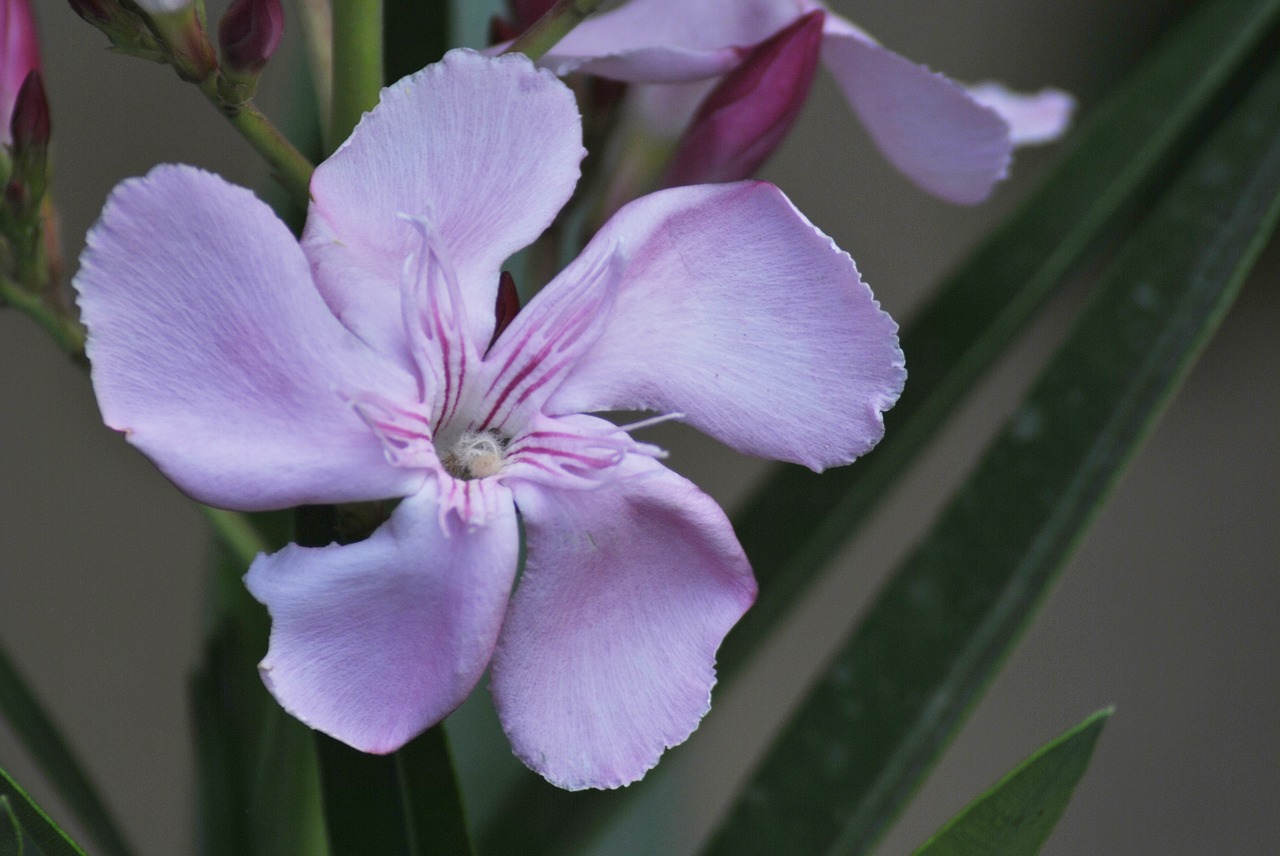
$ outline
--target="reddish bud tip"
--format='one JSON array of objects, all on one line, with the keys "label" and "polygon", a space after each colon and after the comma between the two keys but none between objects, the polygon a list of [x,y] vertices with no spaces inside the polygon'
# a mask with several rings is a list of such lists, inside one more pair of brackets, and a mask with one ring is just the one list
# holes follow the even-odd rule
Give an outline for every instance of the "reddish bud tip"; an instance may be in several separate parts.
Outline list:
[{"label": "reddish bud tip", "polygon": [[41,67],[38,40],[29,0],[0,0],[0,142],[8,142],[6,136],[19,91],[30,72]]},{"label": "reddish bud tip", "polygon": [[518,313],[521,307],[515,282],[511,273],[505,270],[501,272],[497,293],[495,309],[495,325],[494,332],[489,345],[490,349]]},{"label": "reddish bud tip", "polygon": [[488,37],[489,45],[498,45],[515,39],[520,33],[519,28],[499,15],[493,15],[490,20]]},{"label": "reddish bud tip", "polygon": [[246,76],[256,76],[264,67],[277,48],[284,29],[284,13],[280,0],[234,0],[220,21],[218,34],[224,65],[231,74]]},{"label": "reddish bud tip", "polygon": [[70,6],[81,18],[96,25],[105,24],[113,22],[114,4],[104,0],[69,0]]},{"label": "reddish bud tip", "polygon": [[821,48],[824,13],[816,9],[748,51],[741,64],[727,74],[702,102],[679,143],[664,180],[666,186],[732,181],[750,177],[774,152],[798,116],[815,76]]},{"label": "reddish bud tip", "polygon": [[518,34],[524,32],[552,8],[557,0],[508,0],[508,5]]},{"label": "reddish bud tip", "polygon": [[39,70],[32,70],[28,74],[20,89],[15,103],[10,125],[10,130],[15,152],[21,154],[28,151],[35,151],[47,147],[51,136],[51,122],[48,102]]}]

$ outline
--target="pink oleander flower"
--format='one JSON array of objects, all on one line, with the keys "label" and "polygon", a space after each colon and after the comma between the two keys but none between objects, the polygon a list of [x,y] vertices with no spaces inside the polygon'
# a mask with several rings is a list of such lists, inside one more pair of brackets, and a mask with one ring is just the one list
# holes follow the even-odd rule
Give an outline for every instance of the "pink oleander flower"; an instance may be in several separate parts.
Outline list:
[{"label": "pink oleander flower", "polygon": [[[1069,95],[1052,89],[1031,96],[985,86],[974,91],[886,49],[856,26],[812,0],[630,0],[622,6],[584,21],[540,62],[560,75],[575,71],[644,84],[684,84],[670,94],[637,98],[640,108],[676,114],[654,117],[668,128],[683,126],[691,117],[706,86],[689,86],[690,82],[715,79],[735,69],[760,44],[814,11],[824,15],[820,57],[879,149],[894,166],[924,190],[954,203],[973,204],[982,201],[1007,173],[1013,146],[1054,139],[1066,129],[1074,104]],[[775,97],[804,99],[806,88],[761,88],[757,97],[766,102]],[[784,112],[778,104],[764,103],[760,109],[768,114]]]},{"label": "pink oleander flower", "polygon": [[[673,189],[641,198],[618,212],[571,264],[513,318],[499,283],[502,262],[545,230],[573,191],[584,151],[577,108],[569,89],[523,57],[458,52],[388,88],[349,140],[315,172],[302,243],[253,194],[191,167],[163,166],[116,188],[91,233],[76,282],[103,417],[189,495],[212,505],[246,510],[403,497],[388,521],[364,542],[260,555],[245,578],[274,621],[262,675],[279,702],[299,719],[363,751],[390,752],[455,709],[491,665],[495,704],[517,756],[552,782],[567,788],[620,786],[636,779],[691,733],[709,706],[716,649],[756,595],[750,567],[723,513],[709,497],[658,462],[659,451],[591,413],[625,408],[684,420],[741,451],[821,468],[850,462],[876,444],[905,376],[894,323],[878,307],[851,260],[770,185],[754,182]],[[513,594],[522,536],[526,557]]]},{"label": "pink oleander flower", "polygon": [[28,0],[0,0],[0,144],[11,144],[11,123],[13,111],[20,91],[29,73],[41,68],[38,39],[34,21]]}]

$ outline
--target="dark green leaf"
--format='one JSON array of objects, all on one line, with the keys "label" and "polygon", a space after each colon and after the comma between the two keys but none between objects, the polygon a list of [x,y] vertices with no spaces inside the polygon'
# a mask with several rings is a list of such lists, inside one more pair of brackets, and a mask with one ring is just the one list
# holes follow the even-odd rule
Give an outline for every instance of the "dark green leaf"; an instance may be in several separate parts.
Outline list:
[{"label": "dark green leaf", "polygon": [[[0,797],[6,801],[5,810],[0,818],[0,842],[9,836],[9,852],[4,851],[5,844],[0,844],[0,853],[17,853],[26,856],[85,856],[84,851],[66,835],[4,770],[0,770]],[[22,837],[14,848],[14,840],[6,827],[17,828]]]},{"label": "dark green leaf", "polygon": [[856,464],[819,475],[797,467],[778,467],[734,521],[760,582],[761,598],[726,641],[718,657],[721,679],[729,678],[755,651],[820,570],[850,538],[891,485],[931,439],[977,379],[1002,354],[1053,290],[1119,222],[1146,204],[1176,161],[1184,160],[1189,140],[1201,139],[1216,124],[1220,110],[1239,95],[1239,78],[1252,74],[1251,59],[1280,19],[1278,0],[1217,0],[1201,4],[1147,59],[1074,136],[1074,144],[1042,186],[953,273],[900,336],[910,375],[900,401],[886,415],[886,436],[877,449]]},{"label": "dark green leaf", "polygon": [[[268,625],[265,609],[250,597],[241,580],[245,567],[220,544],[212,557],[214,625],[206,640],[202,664],[190,683],[197,750],[201,856],[322,856],[326,851],[320,805],[319,778],[310,730],[283,711],[262,685],[255,666],[266,651]],[[280,541],[281,533],[275,532],[271,541]],[[273,521],[255,521],[260,526]]]},{"label": "dark green leaf", "polygon": [[1227,309],[1280,215],[1280,62],[1275,60],[1187,166],[1108,269],[1093,300],[1013,418],[926,539],[875,600],[868,614],[767,756],[707,852],[715,856],[865,854],[901,808],[994,673],[1124,467]]},{"label": "dark green leaf", "polygon": [[915,852],[914,856],[1035,856],[1049,836],[1066,807],[1091,758],[1096,742],[1113,709],[1107,709],[1097,713],[1040,749],[965,809]]},{"label": "dark green leaf", "polygon": [[49,714],[43,707],[22,676],[0,647],[0,711],[50,782],[98,845],[103,856],[129,856],[131,851],[124,837],[92,783]]},{"label": "dark green leaf", "polygon": [[24,856],[25,847],[23,831],[8,794],[0,798],[0,856]]},{"label": "dark green leaf", "polygon": [[315,734],[322,772],[325,812],[332,856],[468,856],[472,853],[461,802],[443,728],[436,725],[394,754],[382,756],[362,753],[319,733]]},{"label": "dark green leaf", "polygon": [[[730,683],[816,576],[851,537],[889,487],[934,435],[970,386],[1005,349],[1051,292],[1106,234],[1153,195],[1153,189],[1184,156],[1190,140],[1198,138],[1239,90],[1235,83],[1280,17],[1280,0],[1217,0],[1200,4],[1180,26],[1174,29],[1079,131],[1052,176],[945,283],[901,336],[911,376],[900,402],[886,415],[887,435],[875,452],[853,465],[817,475],[797,467],[779,466],[734,521],[760,582],[760,598],[726,640],[717,658],[721,688]],[[582,838],[583,827],[602,824],[626,802],[627,792],[564,793],[529,774],[484,837],[482,852],[504,853],[516,848],[526,856],[560,855]],[[664,775],[661,766],[648,777]],[[643,781],[627,791],[649,786]]]},{"label": "dark green leaf", "polygon": [[[319,732],[314,733],[322,786],[324,819],[331,856],[470,856],[472,851],[466,827],[466,817],[443,727],[438,724],[391,755],[372,755],[357,751]],[[309,506],[295,511],[295,535],[299,545],[312,546],[349,542],[368,535],[389,514],[389,509],[367,504],[359,507]]]},{"label": "dark green leaf", "polygon": [[450,48],[451,25],[451,0],[384,0],[384,76],[388,85],[438,59]]}]

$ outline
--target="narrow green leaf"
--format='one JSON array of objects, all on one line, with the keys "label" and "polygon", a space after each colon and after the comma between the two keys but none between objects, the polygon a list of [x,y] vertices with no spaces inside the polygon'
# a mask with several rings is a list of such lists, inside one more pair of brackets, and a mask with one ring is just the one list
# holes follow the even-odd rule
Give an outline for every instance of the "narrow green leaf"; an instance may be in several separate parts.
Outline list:
[{"label": "narrow green leaf", "polygon": [[450,46],[452,12],[450,0],[384,0],[384,67],[385,79],[389,84],[440,59]]},{"label": "narrow green leaf", "polygon": [[1217,0],[1201,3],[1089,119],[1051,175],[946,281],[900,336],[910,376],[899,402],[886,415],[886,437],[872,453],[852,466],[815,474],[799,467],[779,467],[733,520],[759,580],[761,597],[727,639],[718,657],[721,680],[730,677],[755,651],[816,576],[864,522],[891,485],[935,434],[974,383],[998,358],[1063,279],[1124,218],[1143,206],[1186,151],[1188,140],[1204,136],[1216,124],[1217,112],[1241,91],[1237,77],[1251,73],[1250,59],[1280,19],[1279,0]]},{"label": "narrow green leaf", "polygon": [[[1280,18],[1280,0],[1215,0],[1201,3],[1155,49],[1073,137],[1073,143],[1049,178],[944,284],[901,335],[911,376],[900,402],[886,415],[887,435],[876,450],[852,466],[816,475],[799,467],[779,466],[735,519],[735,526],[760,582],[760,598],[726,640],[718,654],[719,687],[728,685],[835,554],[854,534],[889,487],[934,435],[970,386],[1006,348],[1055,287],[1113,227],[1152,195],[1154,187],[1184,155],[1189,141],[1213,123],[1210,114],[1238,92],[1235,81]],[[530,774],[513,793],[482,840],[481,852],[507,852],[516,847],[524,856],[560,856],[585,837],[585,829],[606,824],[627,802],[628,792],[649,786],[647,779],[624,792],[564,793]],[[665,775],[661,765],[648,778]]]},{"label": "narrow green leaf", "polygon": [[131,850],[126,840],[88,776],[53,720],[0,646],[0,711],[44,774],[88,833],[96,841],[103,856],[129,856]]},{"label": "narrow green leaf", "polygon": [[1109,708],[1096,713],[1040,749],[967,807],[915,852],[914,856],[1035,856],[1049,836],[1065,809],[1088,765],[1098,738],[1113,710]]},{"label": "narrow green leaf", "polygon": [[[266,690],[255,669],[266,648],[268,627],[265,609],[251,598],[240,579],[245,569],[243,561],[219,543],[212,558],[214,625],[207,637],[200,668],[191,680],[191,692],[198,765],[198,785],[201,856],[324,856],[326,849],[320,804],[319,777],[310,730],[283,711]],[[279,521],[257,520],[259,526]]]},{"label": "narrow green leaf", "polygon": [[16,849],[11,848],[9,853],[25,854],[25,856],[85,856],[84,851],[68,836],[48,816],[5,771],[0,768],[0,797],[6,801],[5,814],[10,821],[0,818],[0,842],[8,835],[4,828],[7,823],[18,830],[19,836]]},{"label": "narrow green leaf", "polygon": [[715,856],[865,854],[904,805],[1005,656],[1121,472],[1231,303],[1280,214],[1280,61],[1273,61],[1153,210],[1104,275],[1093,300],[1003,432],[924,541],[875,600],[859,627],[771,750],[706,852]]},{"label": "narrow green leaf", "polygon": [[2,795],[0,799],[0,856],[24,856],[25,847],[23,831],[11,801],[8,795]]},{"label": "narrow green leaf", "polygon": [[[466,817],[442,725],[437,725],[389,756],[362,753],[319,732],[313,734],[320,768],[324,816],[331,856],[468,856],[472,853],[466,826]],[[319,546],[357,536],[347,507],[307,506],[295,512],[295,540],[302,546]],[[385,516],[386,509],[366,508],[359,518],[363,531]]]},{"label": "narrow green leaf", "polygon": [[381,756],[362,753],[317,732],[315,736],[322,773],[325,812],[332,856],[469,856],[472,852],[466,829],[464,813],[442,727],[436,725],[394,754]]},{"label": "narrow green leaf", "polygon": [[453,759],[445,729],[437,725],[401,749],[396,756],[402,791],[405,796],[407,813],[418,853],[424,856],[470,856],[473,852],[460,791],[454,769]]}]

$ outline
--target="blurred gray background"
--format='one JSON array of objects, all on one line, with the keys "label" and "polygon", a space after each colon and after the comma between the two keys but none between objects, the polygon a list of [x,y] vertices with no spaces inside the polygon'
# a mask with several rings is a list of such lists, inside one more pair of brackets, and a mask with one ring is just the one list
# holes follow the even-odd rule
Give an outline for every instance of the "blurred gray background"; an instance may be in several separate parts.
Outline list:
[{"label": "blurred gray background", "polygon": [[[1227,321],[1108,505],[1025,638],[881,852],[905,853],[1038,745],[1103,705],[1118,705],[1080,790],[1045,854],[1132,854],[1273,853],[1280,836],[1280,738],[1276,726],[1280,535],[1275,525],[1280,503],[1280,354],[1274,332],[1280,322],[1280,250],[1273,244]],[[197,512],[124,441],[101,426],[88,382],[23,316],[0,312],[0,638],[68,731],[144,854],[192,853],[194,783],[185,692],[202,624],[201,595],[205,532]],[[888,571],[926,528],[1056,342],[1082,294],[1059,299],[984,386],[787,628],[779,645],[727,694],[688,745],[668,756],[695,784],[697,799],[680,819],[692,841],[706,834],[754,758],[746,749],[763,745]],[[57,0],[37,0],[56,138],[56,191],[69,270],[110,187],[165,160],[196,164],[260,187],[266,175],[245,143],[168,69],[108,54],[104,38]],[[887,310],[904,321],[950,265],[1029,189],[1054,156],[1053,148],[1021,153],[1010,181],[979,209],[954,208],[924,197],[875,155],[830,81],[821,77],[801,122],[765,175],[852,255]],[[1185,0],[1029,4],[1012,0],[846,0],[833,5],[902,54],[963,80],[999,79],[1026,90],[1050,83],[1075,92],[1086,112],[1185,6]],[[733,509],[762,469],[688,431],[664,435],[672,463]],[[0,726],[0,763],[57,809],[10,733]],[[291,44],[266,76],[265,105],[279,104]]]}]

